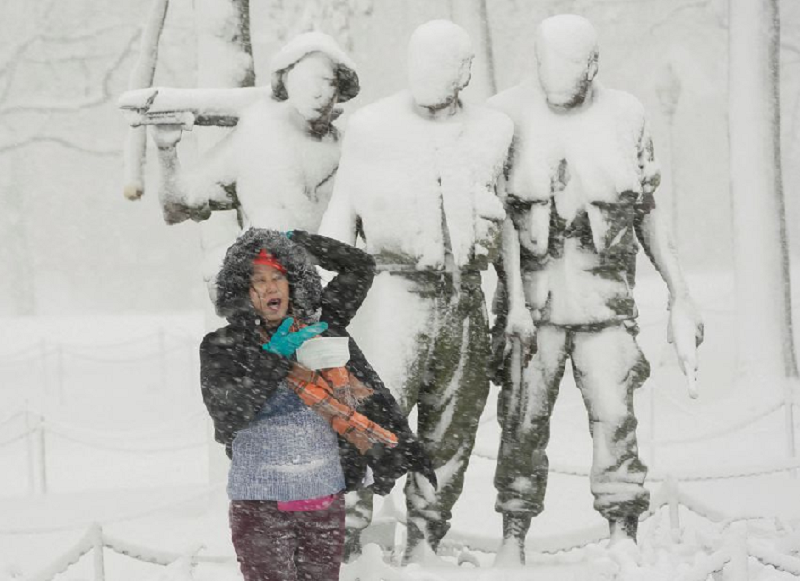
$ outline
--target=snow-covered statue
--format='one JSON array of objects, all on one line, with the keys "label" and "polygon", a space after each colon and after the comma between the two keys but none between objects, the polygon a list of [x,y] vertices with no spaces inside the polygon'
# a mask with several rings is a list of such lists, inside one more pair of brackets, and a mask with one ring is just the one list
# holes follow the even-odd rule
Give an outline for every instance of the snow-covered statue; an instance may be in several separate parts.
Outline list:
[{"label": "snow-covered statue", "polygon": [[[487,317],[481,285],[481,272],[498,256],[504,231],[513,240],[513,226],[506,218],[497,187],[513,134],[512,122],[504,115],[491,109],[463,104],[458,95],[470,80],[473,51],[468,33],[450,21],[433,20],[415,29],[408,47],[408,89],[358,110],[349,121],[333,195],[319,233],[353,244],[361,237],[368,252],[375,256],[380,271],[353,328],[370,360],[407,413],[417,405],[419,438],[433,459],[439,481],[438,491],[419,475],[410,474],[406,486],[408,544],[405,560],[416,560],[431,556],[448,530],[452,507],[459,497],[481,414],[490,388],[486,370],[491,356]],[[359,550],[359,531],[371,522],[371,496],[363,493],[356,507],[350,498],[348,550],[351,556]],[[520,287],[520,309],[533,332]]]},{"label": "snow-covered statue", "polygon": [[649,495],[643,485],[647,471],[638,455],[632,394],[649,376],[649,365],[637,343],[637,309],[632,292],[639,243],[664,280],[669,290],[670,336],[674,331],[679,354],[692,353],[703,338],[703,325],[691,301],[665,221],[653,197],[660,178],[642,104],[630,94],[605,88],[596,79],[599,55],[596,32],[590,22],[579,16],[562,15],[544,19],[537,31],[535,47],[539,79],[526,81],[492,98],[489,104],[508,114],[516,124],[513,152],[507,178],[508,208],[519,234],[520,261],[527,302],[536,321],[538,351],[521,371],[506,357],[499,411],[502,435],[495,481],[497,492],[496,510],[503,515],[503,544],[498,558],[524,562],[524,540],[533,517],[542,512],[548,473],[547,445],[550,419],[567,359],[571,359],[575,380],[586,406],[594,448],[591,484],[595,507],[609,522],[612,541],[636,538],[638,518],[648,507]]},{"label": "snow-covered statue", "polygon": [[[234,130],[201,158],[198,164],[188,171],[180,171],[175,146],[180,137],[180,127],[173,125],[155,125],[154,129],[162,170],[162,200],[166,222],[175,223],[190,218],[197,220],[208,218],[212,210],[238,207],[243,228],[256,227],[282,230],[299,229],[316,232],[329,199],[340,153],[340,133],[332,123],[342,111],[335,106],[356,96],[360,88],[354,64],[331,37],[319,32],[308,32],[295,37],[274,56],[270,64],[272,92],[243,89],[198,92],[195,101],[200,103],[205,98],[213,102],[227,100],[231,109],[238,102],[252,101],[238,112],[238,122]],[[157,97],[156,103],[170,100],[170,92]],[[193,100],[185,96],[178,102],[189,103]],[[163,109],[169,109],[169,103],[159,105]]]}]

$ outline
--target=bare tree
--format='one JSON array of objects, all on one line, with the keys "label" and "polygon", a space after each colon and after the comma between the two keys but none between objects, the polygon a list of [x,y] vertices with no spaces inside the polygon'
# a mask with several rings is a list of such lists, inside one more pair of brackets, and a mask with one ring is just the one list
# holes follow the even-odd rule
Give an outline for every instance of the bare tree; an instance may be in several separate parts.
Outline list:
[{"label": "bare tree", "polygon": [[[104,155],[117,155],[120,149],[111,145],[105,146],[81,142],[75,135],[75,131],[60,129],[60,125],[52,122],[55,116],[89,112],[110,103],[117,96],[113,84],[115,74],[121,65],[132,53],[141,34],[140,30],[120,23],[72,34],[50,33],[46,27],[17,43],[0,62],[0,77],[2,84],[0,91],[0,125],[4,130],[0,145],[0,154],[38,143],[53,143],[89,154]],[[65,69],[71,76],[72,88],[83,87],[82,91],[74,90],[75,95],[64,95],[64,88],[55,83],[33,96],[30,77],[53,79],[63,78]],[[88,61],[105,61],[104,69],[87,66]],[[103,48],[96,49],[88,40],[103,41]]]},{"label": "bare tree", "polygon": [[31,246],[30,195],[32,183],[25,171],[27,159],[35,157],[39,146],[50,145],[91,157],[119,155],[120,149],[114,142],[91,134],[90,123],[82,126],[75,119],[92,119],[116,98],[118,69],[132,53],[141,33],[139,29],[111,16],[102,25],[90,27],[74,25],[59,20],[43,2],[32,5],[16,5],[11,9],[23,11],[29,26],[21,31],[11,22],[3,20],[2,37],[6,42],[0,45],[0,196],[3,202],[0,218],[0,270],[4,275],[0,290],[0,303],[6,313],[14,315],[36,315],[36,261]]}]

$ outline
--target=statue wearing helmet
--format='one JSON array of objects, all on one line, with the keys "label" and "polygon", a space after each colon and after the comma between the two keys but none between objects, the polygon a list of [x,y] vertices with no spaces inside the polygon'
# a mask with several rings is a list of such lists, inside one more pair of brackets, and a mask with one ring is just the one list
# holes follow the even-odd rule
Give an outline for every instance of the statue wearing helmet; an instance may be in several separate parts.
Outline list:
[{"label": "statue wearing helmet", "polygon": [[[488,322],[480,274],[500,254],[503,232],[513,238],[513,228],[504,213],[500,180],[513,133],[511,121],[498,111],[462,103],[460,93],[470,80],[473,52],[468,33],[450,21],[433,20],[415,29],[408,46],[408,89],[356,111],[348,124],[337,181],[319,233],[353,244],[360,238],[377,262],[380,272],[352,329],[363,349],[407,413],[418,407],[418,437],[432,458],[440,485],[437,491],[419,474],[410,473],[406,485],[408,543],[404,560],[417,562],[433,555],[449,527],[453,505],[460,496],[481,413],[489,392],[488,366],[490,355]],[[350,506],[348,549],[351,557],[359,551],[359,531],[371,521],[371,496],[364,494]],[[532,335],[532,321],[524,306],[520,281],[517,324],[520,334]]]},{"label": "statue wearing helmet", "polygon": [[[537,326],[537,352],[527,364],[511,361],[502,333],[495,333],[502,389],[497,412],[503,429],[495,482],[498,493],[496,508],[503,516],[504,541],[497,559],[524,563],[524,540],[533,518],[542,511],[548,474],[547,446],[550,432],[550,420],[567,359],[571,359],[575,381],[585,402],[594,449],[591,485],[595,508],[609,521],[612,541],[635,540],[639,515],[648,508],[649,494],[643,485],[647,471],[638,455],[632,394],[649,376],[649,365],[636,341],[638,312],[632,292],[639,243],[668,286],[670,294],[670,325],[691,329],[692,350],[702,341],[703,325],[693,306],[666,225],[653,197],[660,179],[643,107],[633,95],[603,87],[597,80],[599,49],[593,24],[580,16],[560,15],[545,19],[538,28],[535,47],[538,76],[493,97],[489,104],[509,115],[515,123],[515,143],[507,178],[508,209],[518,234],[520,261],[527,302]],[[497,321],[500,330],[505,322],[501,307]]]}]

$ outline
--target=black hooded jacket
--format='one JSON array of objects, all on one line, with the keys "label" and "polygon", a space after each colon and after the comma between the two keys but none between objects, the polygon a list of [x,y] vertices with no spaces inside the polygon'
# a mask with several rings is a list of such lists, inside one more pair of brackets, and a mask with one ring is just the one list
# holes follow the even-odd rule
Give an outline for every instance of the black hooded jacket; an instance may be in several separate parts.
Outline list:
[{"label": "black hooded jacket", "polygon": [[[249,297],[254,258],[262,248],[273,255],[286,269],[289,283],[291,316],[306,325],[318,321],[328,322],[328,329],[322,336],[349,336],[346,328],[365,298],[375,276],[375,262],[371,256],[355,248],[331,239],[301,231],[294,231],[290,238],[276,231],[250,228],[229,248],[217,279],[216,312],[228,320],[229,325],[206,335],[200,346],[202,396],[214,423],[216,440],[225,446],[228,457],[232,456],[232,444],[237,432],[249,424],[287,376],[292,360],[261,349],[264,341],[259,332],[260,321]],[[380,494],[388,493],[398,478],[410,470],[419,472],[436,483],[430,460],[413,434],[397,403],[351,337],[349,343],[351,358],[346,368],[375,393],[360,404],[358,411],[398,436],[399,444],[392,449],[377,444],[365,455],[340,437],[340,457],[348,491],[357,489],[363,480],[367,465],[372,468],[375,481],[373,489]],[[338,273],[324,290],[312,260],[324,269]]]}]

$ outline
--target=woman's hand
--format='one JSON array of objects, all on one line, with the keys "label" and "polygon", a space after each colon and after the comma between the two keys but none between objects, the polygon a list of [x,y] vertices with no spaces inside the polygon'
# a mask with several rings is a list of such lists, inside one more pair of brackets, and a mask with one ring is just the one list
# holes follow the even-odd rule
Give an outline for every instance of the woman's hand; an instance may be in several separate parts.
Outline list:
[{"label": "woman's hand", "polygon": [[283,321],[268,343],[262,345],[262,349],[275,354],[285,357],[289,357],[306,341],[318,335],[327,330],[328,326],[327,322],[320,322],[309,325],[295,332],[291,332],[290,329],[295,320],[291,316]]}]

